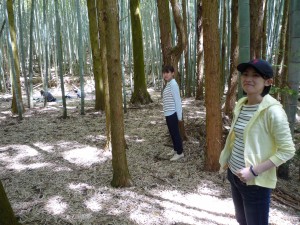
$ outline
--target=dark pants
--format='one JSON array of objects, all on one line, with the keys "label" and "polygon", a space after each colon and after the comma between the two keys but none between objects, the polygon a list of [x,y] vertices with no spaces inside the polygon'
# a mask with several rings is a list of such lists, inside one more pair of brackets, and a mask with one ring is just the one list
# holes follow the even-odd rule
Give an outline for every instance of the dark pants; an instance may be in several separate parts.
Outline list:
[{"label": "dark pants", "polygon": [[174,150],[178,153],[176,154],[180,154],[183,152],[183,148],[182,141],[179,130],[177,114],[175,111],[175,113],[169,116],[166,116],[166,120],[169,132],[170,133],[173,144]]},{"label": "dark pants", "polygon": [[232,196],[235,208],[235,213],[237,221],[241,225],[268,225],[269,211],[270,203],[271,189],[254,185],[248,185],[248,186],[244,183],[235,175],[228,168],[228,180],[230,181],[231,185]]}]

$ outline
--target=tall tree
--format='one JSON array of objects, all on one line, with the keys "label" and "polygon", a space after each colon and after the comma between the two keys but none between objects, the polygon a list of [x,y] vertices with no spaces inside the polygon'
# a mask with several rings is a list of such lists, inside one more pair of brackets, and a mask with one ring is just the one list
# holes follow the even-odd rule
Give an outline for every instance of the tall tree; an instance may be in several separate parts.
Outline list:
[{"label": "tall tree", "polygon": [[28,86],[28,81],[25,69],[25,57],[26,59],[24,48],[24,42],[23,31],[23,27],[22,25],[24,21],[23,22],[21,11],[21,2],[22,1],[18,0],[18,7],[19,31],[19,38],[20,36],[19,43],[21,51],[21,59],[22,71],[24,79],[25,88],[27,99],[27,103],[29,107],[30,105],[29,91]]},{"label": "tall tree", "polygon": [[34,16],[35,0],[32,0],[31,5],[31,10],[30,27],[30,38],[29,55],[29,95],[30,101],[29,108],[32,108],[33,106],[33,85],[32,81],[33,75],[33,41],[34,43],[33,34],[33,26]]},{"label": "tall tree", "polygon": [[131,98],[131,102],[135,104],[147,104],[152,102],[151,98],[147,90],[146,80],[145,77],[144,62],[143,39],[141,22],[140,7],[140,0],[130,0],[130,11],[131,19],[132,27],[131,25],[132,35],[133,52],[134,66],[134,91]]},{"label": "tall tree", "polygon": [[63,110],[63,118],[66,119],[67,117],[67,111],[65,93],[64,87],[63,72],[63,67],[62,63],[63,59],[62,48],[62,41],[60,25],[60,21],[58,9],[58,0],[54,0],[55,5],[55,9],[56,27],[56,39],[57,55],[57,59],[59,67],[59,72],[61,87],[62,94]]},{"label": "tall tree", "polygon": [[[7,0],[7,10],[8,14],[9,28],[10,32],[11,40],[13,55],[14,64],[16,75],[16,77],[15,84],[13,83],[12,85],[17,85],[18,93],[20,93],[18,96],[19,102],[23,111],[24,109],[22,97],[21,93],[20,76],[20,66],[18,50],[17,43],[17,39],[15,27],[14,19],[13,0]],[[18,109],[16,99],[16,94],[17,93],[13,92],[12,107],[12,113],[18,113]]]},{"label": "tall tree", "polygon": [[99,36],[103,35],[99,32],[99,26],[97,19],[97,13],[99,13],[96,8],[96,4],[98,4],[98,1],[92,0],[87,0],[88,13],[89,23],[89,30],[91,46],[93,62],[93,71],[95,83],[95,109],[98,110],[104,110],[105,106],[105,99],[103,79],[103,74],[101,73],[102,67],[101,69],[100,50],[100,42]]},{"label": "tall tree", "polygon": [[170,16],[169,7],[169,2],[165,0],[158,0],[157,3],[158,8],[158,12],[160,31],[161,45],[163,57],[163,65],[173,65],[175,72],[175,77],[179,84],[180,82],[178,75],[178,63],[180,59],[181,55],[187,44],[187,38],[185,33],[183,19],[181,15],[179,6],[177,0],[170,0],[172,8],[173,15],[177,33],[177,42],[175,46],[172,46],[172,36]]},{"label": "tall tree", "polygon": [[197,80],[196,99],[199,100],[203,100],[204,98],[204,84],[203,65],[204,56],[203,47],[203,24],[202,19],[203,21],[202,14],[203,10],[202,9],[202,0],[197,0],[197,12],[198,10],[197,17],[197,38],[198,36],[197,43],[197,75],[198,75],[196,80]]},{"label": "tall tree", "polygon": [[111,120],[110,111],[109,92],[108,75],[107,64],[107,60],[106,56],[107,52],[106,45],[105,31],[104,16],[104,10],[103,1],[97,1],[96,6],[97,7],[98,29],[100,45],[100,56],[101,72],[101,76],[103,76],[104,97],[105,107],[106,137],[106,143],[104,149],[107,150],[112,150],[111,135]]},{"label": "tall tree", "polygon": [[224,113],[230,117],[232,117],[233,111],[235,105],[236,99],[236,93],[238,85],[238,73],[237,68],[239,57],[238,33],[238,29],[239,25],[238,20],[238,0],[232,0],[231,15],[232,13],[231,30],[231,40],[230,69],[230,74],[227,82],[228,86],[228,90],[226,96],[225,104]]},{"label": "tall tree", "polygon": [[127,187],[132,185],[131,177],[128,170],[125,147],[124,128],[124,119],[122,107],[122,84],[121,75],[120,50],[120,37],[119,30],[118,7],[118,0],[103,0],[104,6],[104,16],[103,16],[105,27],[105,33],[107,53],[107,67],[108,71],[110,106],[111,124],[112,146],[112,155],[113,177],[111,184],[114,187]]},{"label": "tall tree", "polygon": [[85,114],[84,109],[84,101],[85,97],[84,88],[84,80],[83,75],[84,77],[83,58],[83,49],[82,44],[83,46],[82,35],[82,27],[81,22],[80,5],[80,1],[78,0],[76,0],[77,17],[78,31],[78,48],[79,66],[80,83],[81,99],[81,115],[83,115]]},{"label": "tall tree", "polygon": [[292,0],[290,4],[289,13],[290,11],[289,18],[289,41],[288,72],[288,85],[296,94],[288,96],[288,100],[285,104],[285,109],[287,113],[289,122],[290,124],[291,132],[294,133],[295,120],[296,116],[297,108],[298,97],[300,77],[300,63],[299,59],[300,51],[300,32],[299,28],[300,8],[300,2],[296,0]]},{"label": "tall tree", "polygon": [[[300,51],[300,32],[299,28],[300,8],[300,2],[296,0],[291,0],[289,8],[289,37],[288,44],[289,42],[288,55],[288,72],[287,83],[288,87],[294,91],[294,94],[285,96],[284,107],[287,114],[288,119],[290,126],[291,132],[294,136],[295,122],[297,110],[298,97],[300,81],[300,63],[299,59]],[[281,164],[278,175],[282,178],[288,179],[289,175],[289,162],[282,165]]]},{"label": "tall tree", "polygon": [[203,21],[203,31],[204,59],[205,89],[206,120],[206,140],[205,163],[205,169],[209,171],[217,171],[219,167],[218,159],[221,151],[222,145],[222,129],[221,106],[221,96],[220,87],[221,83],[220,58],[220,47],[218,25],[218,0],[212,0],[210,1],[203,1],[203,18],[206,18]]}]

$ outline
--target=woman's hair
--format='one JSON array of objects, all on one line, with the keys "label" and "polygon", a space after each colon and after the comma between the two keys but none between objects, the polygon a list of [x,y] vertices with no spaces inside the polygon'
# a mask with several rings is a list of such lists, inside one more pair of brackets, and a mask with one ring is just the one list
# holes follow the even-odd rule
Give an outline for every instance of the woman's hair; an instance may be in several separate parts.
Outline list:
[{"label": "woman's hair", "polygon": [[174,67],[170,65],[164,65],[162,69],[162,73],[167,73],[172,72],[173,74],[174,70]]},{"label": "woman's hair", "polygon": [[[264,88],[261,94],[262,98],[263,97],[269,93],[272,85],[268,85],[270,86],[264,86]],[[260,74],[264,80],[271,79],[269,78],[264,76]]]}]

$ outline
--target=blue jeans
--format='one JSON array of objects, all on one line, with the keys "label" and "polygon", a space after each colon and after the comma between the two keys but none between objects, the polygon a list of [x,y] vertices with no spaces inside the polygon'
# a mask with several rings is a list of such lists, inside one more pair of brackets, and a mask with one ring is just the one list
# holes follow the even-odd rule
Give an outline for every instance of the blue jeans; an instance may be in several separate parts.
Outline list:
[{"label": "blue jeans", "polygon": [[166,120],[169,132],[170,133],[173,144],[174,150],[178,153],[176,154],[180,154],[183,152],[183,148],[181,136],[180,135],[178,121],[177,114],[175,111],[175,113],[169,116],[166,116]]},{"label": "blue jeans", "polygon": [[235,213],[237,221],[241,225],[268,225],[269,211],[270,203],[271,189],[254,185],[248,185],[244,183],[235,175],[228,168],[228,180],[230,181],[231,185],[232,196],[235,208]]}]

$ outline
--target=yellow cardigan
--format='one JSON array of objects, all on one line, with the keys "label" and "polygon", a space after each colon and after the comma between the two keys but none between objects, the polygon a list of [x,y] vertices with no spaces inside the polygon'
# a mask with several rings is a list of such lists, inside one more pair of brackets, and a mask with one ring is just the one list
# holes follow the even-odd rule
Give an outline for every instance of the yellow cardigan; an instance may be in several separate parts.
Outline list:
[{"label": "yellow cardigan", "polygon": [[[245,127],[243,139],[245,148],[244,153],[245,164],[247,168],[251,165],[255,166],[269,159],[278,167],[280,165],[293,157],[295,153],[295,147],[292,138],[287,117],[285,112],[280,103],[270,95],[266,95],[263,99],[258,108],[258,109]],[[242,107],[247,100],[247,96],[239,100],[235,106],[233,120],[229,133],[226,140],[225,146],[221,153],[219,161],[220,165],[220,172],[224,171],[228,167],[228,163],[233,147],[235,136],[233,129]],[[247,182],[247,185],[256,185],[269,188],[275,188],[277,180],[276,172],[276,168],[271,168],[271,169],[260,174],[253,179]]]}]

